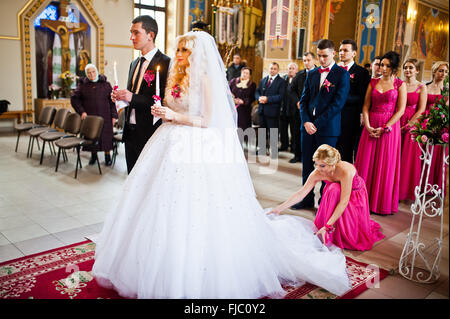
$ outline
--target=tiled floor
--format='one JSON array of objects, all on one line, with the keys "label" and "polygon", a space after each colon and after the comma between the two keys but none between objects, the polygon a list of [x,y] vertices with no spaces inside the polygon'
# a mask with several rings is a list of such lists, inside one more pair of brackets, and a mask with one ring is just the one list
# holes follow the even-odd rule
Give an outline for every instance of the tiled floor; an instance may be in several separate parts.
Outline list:
[{"label": "tiled floor", "polygon": [[[32,159],[26,157],[26,151],[28,136],[21,136],[18,153],[14,152],[16,137],[14,133],[0,131],[0,262],[85,240],[85,237],[100,232],[105,215],[113,208],[126,178],[126,167],[122,147],[114,168],[102,166],[103,175],[99,175],[97,167],[87,165],[89,153],[82,153],[83,168],[78,172],[78,179],[74,180],[75,155],[69,151],[69,162],[61,163],[58,172],[54,171],[56,157],[45,154],[43,165],[39,165],[39,153],[35,147]],[[355,259],[390,270],[394,273],[363,293],[358,298],[376,299],[385,298],[418,298],[449,299],[448,260],[449,243],[448,234],[448,226],[444,227],[444,234],[442,258],[440,265],[441,276],[437,282],[432,284],[420,284],[407,280],[398,274],[398,262],[411,224],[411,217],[408,204],[400,203],[400,212],[391,216],[372,216],[381,226],[386,238],[376,244],[371,250],[366,252],[344,251],[344,253]],[[263,207],[271,207],[285,200],[301,186],[301,163],[292,164],[288,163],[292,154],[283,152],[280,156],[276,173],[266,175],[259,164],[250,164],[249,166],[256,192]],[[423,254],[428,255],[436,245],[433,241],[439,233],[439,221],[428,219],[423,224],[422,237],[426,247]],[[315,216],[313,211],[288,211],[312,220]],[[98,157],[103,162],[103,154]]]}]

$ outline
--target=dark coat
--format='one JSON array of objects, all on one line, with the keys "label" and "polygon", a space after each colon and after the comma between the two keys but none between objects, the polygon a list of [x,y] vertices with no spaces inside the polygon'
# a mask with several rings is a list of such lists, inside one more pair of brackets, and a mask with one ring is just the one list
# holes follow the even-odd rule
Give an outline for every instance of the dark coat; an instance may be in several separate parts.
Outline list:
[{"label": "dark coat", "polygon": [[289,79],[288,74],[283,77],[286,83],[286,87],[285,85],[286,90],[285,94],[284,94],[281,106],[280,115],[288,117],[295,116],[299,116],[299,112],[297,107],[297,103],[299,99],[296,90],[294,79],[294,77],[290,83],[289,84]]},{"label": "dark coat", "polygon": [[240,77],[241,73],[241,69],[246,65],[242,63],[237,67],[236,68],[232,62],[227,69],[226,72],[227,80],[230,81],[235,78]]},{"label": "dark coat", "polygon": [[112,88],[105,75],[99,75],[99,78],[97,82],[92,82],[86,77],[80,79],[78,83],[77,87],[71,97],[71,101],[72,107],[81,115],[84,111],[89,115],[94,115],[103,117],[104,123],[102,135],[98,145],[88,146],[84,147],[83,150],[92,151],[108,151],[112,150],[113,142],[113,133],[112,118],[118,118],[118,116],[115,105],[112,101],[110,96],[112,91]]},{"label": "dark coat", "polygon": [[[341,112],[347,100],[348,93],[350,88],[350,76],[348,72],[335,63],[326,78],[330,83],[328,90],[324,85],[320,88],[320,77],[319,67],[308,72],[302,96],[300,102],[300,112],[302,123],[302,130],[305,130],[304,123],[308,122],[312,122],[317,129],[316,134],[320,136],[337,137],[341,134]],[[312,113],[315,108],[315,115]]]},{"label": "dark coat", "polygon": [[255,99],[258,100],[260,96],[268,96],[268,102],[264,104],[259,104],[258,113],[265,116],[270,117],[280,117],[280,108],[283,97],[285,91],[286,81],[282,77],[278,75],[269,86],[270,87],[266,87],[269,77],[267,76],[261,80],[260,84],[256,90],[255,95]]},{"label": "dark coat", "polygon": [[[145,80],[142,80],[140,89],[138,94],[133,94],[130,105],[125,108],[127,116],[125,120],[128,124],[131,109],[135,109],[136,129],[136,134],[139,138],[139,141],[134,141],[139,147],[142,150],[148,140],[161,123],[161,119],[153,126],[153,116],[151,113],[151,106],[155,103],[153,97],[155,95],[156,85],[155,86],[156,77],[149,87]],[[170,61],[170,58],[158,50],[147,67],[147,70],[152,70],[156,73],[156,69],[159,64],[160,67],[160,93],[162,101],[164,98],[166,83]],[[134,72],[139,60],[139,57],[131,63],[129,72],[127,88],[130,92],[132,89],[132,80]],[[128,127],[125,126],[123,135],[123,139],[127,144]]]},{"label": "dark coat", "polygon": [[230,89],[233,95],[237,98],[241,99],[245,102],[237,107],[238,119],[238,127],[244,130],[249,127],[251,127],[251,118],[252,104],[255,98],[256,83],[249,81],[248,83],[248,87],[244,89],[245,88],[238,88],[236,85],[240,82],[240,78],[234,78],[229,82]]}]

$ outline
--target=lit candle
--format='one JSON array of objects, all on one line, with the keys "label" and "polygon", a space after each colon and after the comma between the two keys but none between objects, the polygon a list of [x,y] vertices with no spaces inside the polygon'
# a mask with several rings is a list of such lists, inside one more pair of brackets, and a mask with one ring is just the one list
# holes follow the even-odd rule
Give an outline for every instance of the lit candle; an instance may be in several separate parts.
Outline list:
[{"label": "lit candle", "polygon": [[116,61],[114,61],[113,69],[114,71],[114,80],[115,82],[114,89],[117,89],[118,87],[118,78],[117,74]]},{"label": "lit candle", "polygon": [[159,68],[160,68],[158,64],[156,72],[156,89],[155,94],[158,96],[160,96],[160,89],[159,72]]},{"label": "lit candle", "polygon": [[[160,97],[160,91],[159,74],[159,66],[158,64],[156,71],[156,82],[155,95],[159,97]],[[161,117],[154,116],[153,119],[153,125],[157,124],[156,123],[160,118]],[[155,101],[155,105],[160,106],[162,106],[160,99],[159,98]]]}]

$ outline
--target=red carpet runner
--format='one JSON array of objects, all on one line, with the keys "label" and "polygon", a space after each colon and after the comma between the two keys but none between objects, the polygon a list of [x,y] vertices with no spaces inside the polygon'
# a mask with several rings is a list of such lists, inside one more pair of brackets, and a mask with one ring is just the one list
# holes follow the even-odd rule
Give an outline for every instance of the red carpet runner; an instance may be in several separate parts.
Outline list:
[{"label": "red carpet runner", "polygon": [[[0,264],[0,298],[7,299],[111,299],[122,298],[114,291],[99,287],[90,272],[94,261],[95,244],[90,240],[5,262]],[[286,299],[352,299],[370,287],[377,280],[381,280],[387,276],[388,272],[382,269],[376,269],[347,257],[347,270],[351,279],[352,290],[340,297],[336,296],[321,288],[310,284],[306,284],[299,288],[286,287]]]}]

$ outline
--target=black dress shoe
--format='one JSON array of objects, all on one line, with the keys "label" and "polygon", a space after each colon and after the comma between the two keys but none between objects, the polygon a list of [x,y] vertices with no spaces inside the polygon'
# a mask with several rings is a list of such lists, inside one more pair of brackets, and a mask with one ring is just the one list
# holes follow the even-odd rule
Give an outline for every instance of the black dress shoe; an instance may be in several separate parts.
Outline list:
[{"label": "black dress shoe", "polygon": [[105,154],[105,164],[106,166],[110,166],[112,165],[112,161],[110,155],[111,154]]},{"label": "black dress shoe", "polygon": [[301,202],[296,204],[292,206],[291,205],[291,209],[295,210],[306,209],[314,209],[314,205],[313,204],[309,204]]},{"label": "black dress shoe", "polygon": [[301,159],[297,157],[292,158],[290,161],[289,159],[289,163],[294,163],[301,162]]},{"label": "black dress shoe", "polygon": [[96,163],[97,159],[97,153],[91,153],[91,157],[89,161],[89,165],[94,165]]}]

